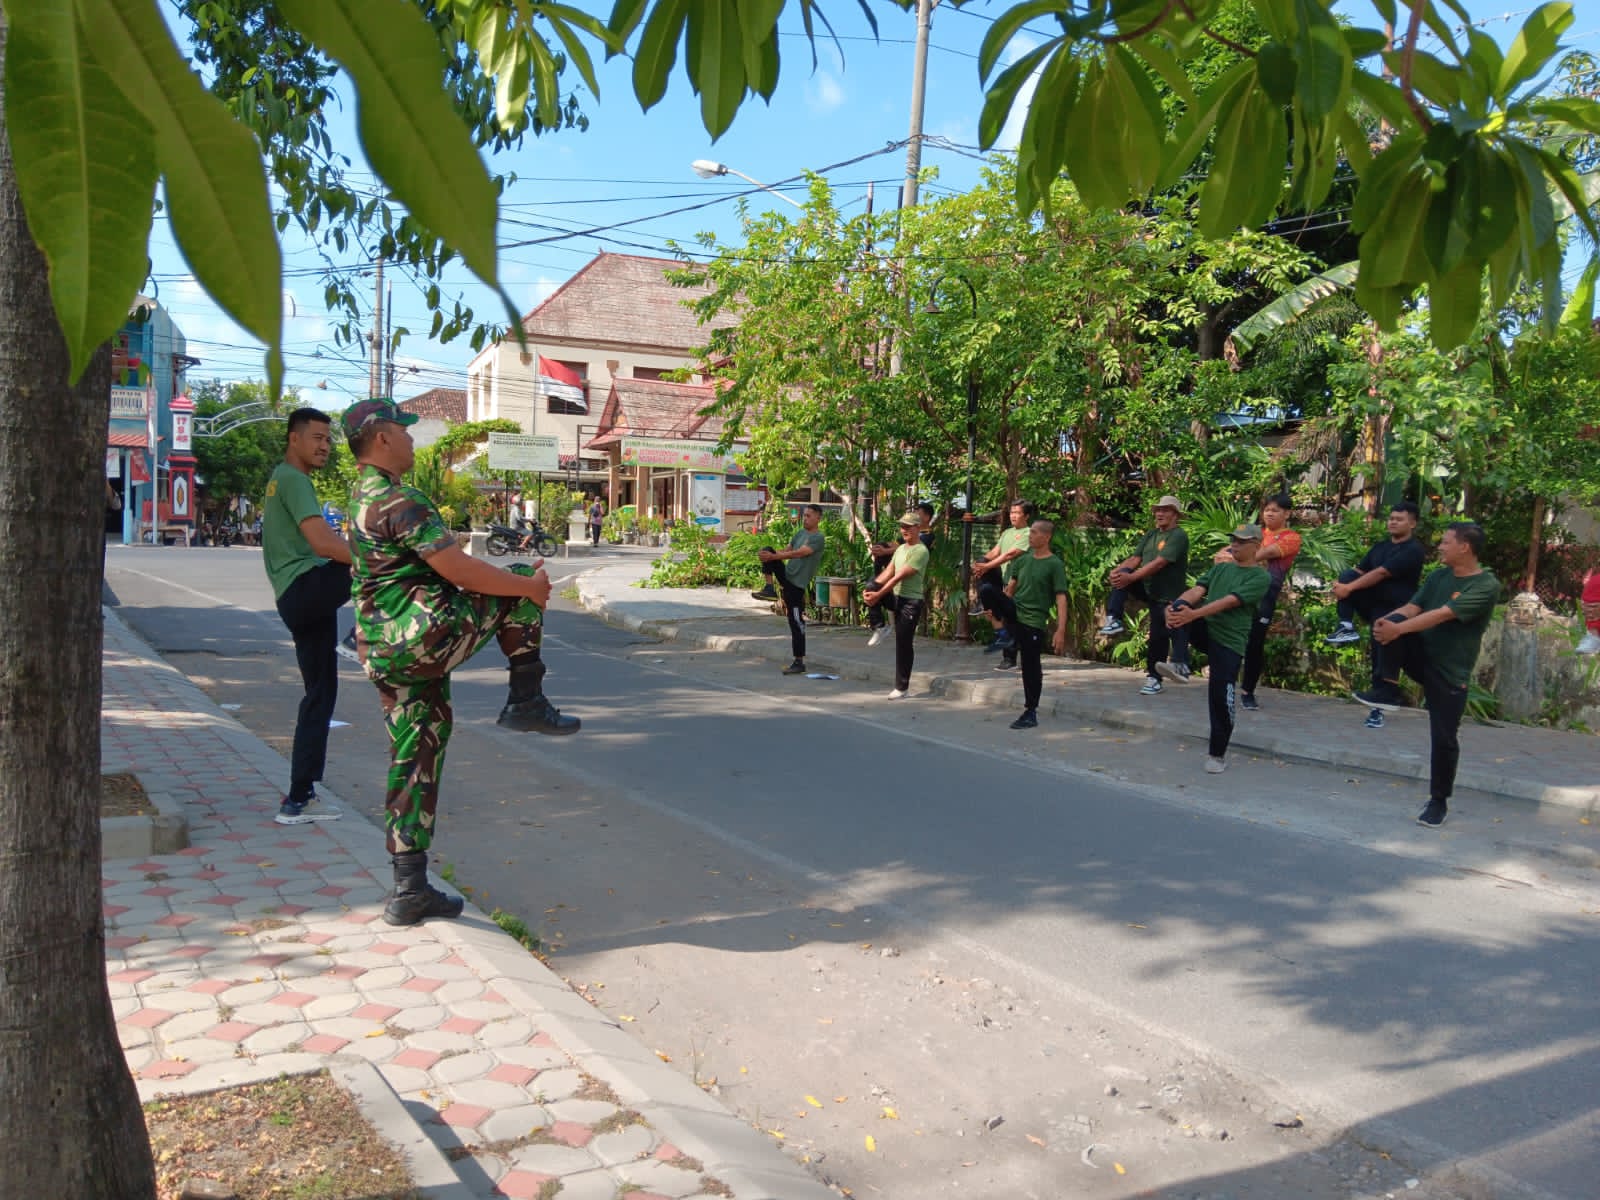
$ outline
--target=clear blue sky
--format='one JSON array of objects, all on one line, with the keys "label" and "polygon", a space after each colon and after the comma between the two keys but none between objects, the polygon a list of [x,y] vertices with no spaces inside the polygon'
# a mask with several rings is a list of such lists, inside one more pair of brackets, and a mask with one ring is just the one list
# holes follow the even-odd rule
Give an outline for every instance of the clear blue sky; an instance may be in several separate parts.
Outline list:
[{"label": "clear blue sky", "polygon": [[[701,231],[738,239],[736,198],[750,186],[732,177],[701,181],[689,168],[694,159],[714,159],[770,184],[866,155],[862,161],[827,172],[844,211],[860,212],[871,180],[878,209],[894,206],[907,164],[904,147],[883,151],[908,137],[915,16],[883,2],[875,6],[880,34],[875,42],[855,0],[827,0],[839,41],[818,41],[816,70],[797,21],[782,41],[783,70],[772,105],[748,101],[729,132],[714,145],[703,130],[696,98],[678,64],[664,101],[644,115],[633,95],[627,59],[599,66],[600,100],[580,88],[570,70],[563,80],[577,91],[591,127],[527,140],[522,150],[494,158],[490,169],[519,177],[501,200],[501,275],[520,312],[526,313],[602,249],[667,256],[669,239],[690,246]],[[966,189],[978,178],[977,115],[982,101],[975,55],[994,15],[1010,7],[1010,0],[935,9],[929,57],[923,164],[940,172],[924,198]],[[286,290],[293,298],[284,323],[287,384],[301,389],[305,400],[335,409],[367,394],[366,359],[362,347],[335,347],[318,277],[319,254],[290,234],[285,241]],[[261,348],[200,292],[159,216],[151,241],[154,280],[201,365],[190,378],[237,380],[263,377]],[[394,324],[414,331],[398,349],[396,393],[401,399],[436,386],[462,387],[472,351],[465,337],[443,346],[424,337],[430,324],[420,285],[406,274],[393,270]],[[1467,8],[1499,42],[1509,41],[1531,7],[1513,10],[1469,0]],[[483,316],[496,320],[503,311],[491,294],[457,266],[444,281],[446,295],[459,293]],[[1593,47],[1600,36],[1600,3],[1579,0],[1575,44]],[[363,165],[349,117],[332,130],[341,149]],[[757,210],[789,206],[758,191],[750,200]],[[1345,6],[1360,23],[1373,23],[1367,4]],[[591,0],[577,6],[605,14],[610,0]],[[369,173],[352,176],[362,186],[377,183]]]}]

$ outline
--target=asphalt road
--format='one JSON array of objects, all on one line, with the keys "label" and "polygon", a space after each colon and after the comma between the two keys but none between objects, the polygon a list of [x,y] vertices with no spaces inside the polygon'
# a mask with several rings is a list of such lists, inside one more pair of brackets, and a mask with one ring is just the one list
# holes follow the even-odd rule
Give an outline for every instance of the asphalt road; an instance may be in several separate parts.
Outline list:
[{"label": "asphalt road", "polygon": [[[569,740],[510,734],[494,725],[505,677],[492,650],[460,671],[437,849],[482,905],[520,915],[547,940],[557,970],[738,1111],[857,1196],[1382,1196],[1418,1180],[1413,1196],[1593,1198],[1600,1157],[1594,1081],[1600,1064],[1600,890],[1591,874],[1515,857],[1487,838],[1445,842],[1394,818],[1417,807],[1413,795],[1312,768],[1242,761],[1216,779],[1198,773],[1204,749],[1091,728],[1041,730],[1021,748],[998,715],[928,700],[891,705],[858,683],[779,678],[770,665],[648,643],[557,603],[546,626],[547,692],[586,727]],[[112,549],[107,577],[124,619],[266,740],[286,750],[300,684],[254,549]],[[357,669],[345,666],[327,786],[364,813],[381,808],[385,747],[375,696]],[[585,564],[554,563],[558,589]]]}]

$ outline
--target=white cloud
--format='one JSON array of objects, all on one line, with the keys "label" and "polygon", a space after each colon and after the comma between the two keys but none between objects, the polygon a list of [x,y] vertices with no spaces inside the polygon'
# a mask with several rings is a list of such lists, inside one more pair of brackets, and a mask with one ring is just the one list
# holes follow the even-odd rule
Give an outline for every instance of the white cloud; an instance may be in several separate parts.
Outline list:
[{"label": "white cloud", "polygon": [[808,81],[805,91],[805,101],[810,110],[818,114],[834,111],[846,101],[846,94],[842,85],[836,77],[827,71],[819,69]]},{"label": "white cloud", "polygon": [[[1007,119],[993,148],[1000,151],[1013,151],[1017,149],[1036,89],[1040,73],[1037,68],[1023,84],[1017,95]],[[1004,61],[1008,67],[1036,48],[1040,44],[1024,35],[1012,40],[1008,45]]]}]

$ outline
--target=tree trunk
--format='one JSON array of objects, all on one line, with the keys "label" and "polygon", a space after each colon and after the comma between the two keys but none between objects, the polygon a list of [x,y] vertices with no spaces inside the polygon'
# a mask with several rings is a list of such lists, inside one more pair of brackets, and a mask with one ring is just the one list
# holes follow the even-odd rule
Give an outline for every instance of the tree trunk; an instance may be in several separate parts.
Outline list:
[{"label": "tree trunk", "polygon": [[1540,496],[1535,501],[1531,525],[1530,536],[1522,587],[1523,591],[1534,592],[1535,588],[1542,547],[1543,529],[1546,511],[1546,501]]},{"label": "tree trunk", "polygon": [[[141,1107],[120,1046],[106,982],[100,876],[99,786],[102,623],[100,608],[105,449],[110,383],[110,349],[103,346],[77,387],[68,387],[69,355],[50,301],[46,262],[32,241],[18,194],[4,116],[0,115],[0,613],[0,811],[0,1164],[0,1200],[70,1197],[74,1200],[154,1200],[154,1173]],[[0,15],[0,63],[7,38]],[[4,74],[0,65],[0,114],[4,107]]]}]

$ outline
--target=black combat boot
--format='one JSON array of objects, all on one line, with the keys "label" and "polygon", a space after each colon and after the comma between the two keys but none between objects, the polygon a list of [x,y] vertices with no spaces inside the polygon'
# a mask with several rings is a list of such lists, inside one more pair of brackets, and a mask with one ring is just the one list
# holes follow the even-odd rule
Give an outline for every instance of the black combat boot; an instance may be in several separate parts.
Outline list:
[{"label": "black combat boot", "polygon": [[394,892],[384,912],[384,920],[392,926],[411,926],[431,917],[456,918],[462,913],[464,905],[462,898],[448,896],[427,882],[427,854],[423,850],[397,853],[392,858],[394,873]]},{"label": "black combat boot", "polygon": [[556,735],[565,735],[577,732],[581,726],[580,718],[562,715],[543,694],[542,681],[546,668],[542,661],[536,659],[531,662],[514,665],[510,668],[510,690],[508,700],[498,719],[499,725],[519,731],[530,731]]}]

